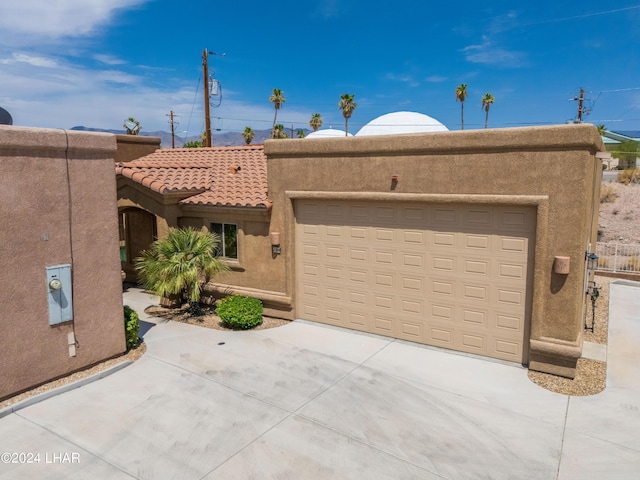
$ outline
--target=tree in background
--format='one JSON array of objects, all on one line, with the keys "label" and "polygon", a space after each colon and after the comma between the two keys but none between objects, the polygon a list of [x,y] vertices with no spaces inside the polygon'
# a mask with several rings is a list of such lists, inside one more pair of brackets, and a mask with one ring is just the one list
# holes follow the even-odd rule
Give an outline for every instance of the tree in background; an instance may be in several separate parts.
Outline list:
[{"label": "tree in background", "polygon": [[354,94],[346,94],[346,93],[341,96],[341,99],[338,106],[342,111],[343,116],[345,119],[345,136],[348,136],[348,123],[349,119],[352,115],[353,111],[357,108],[357,104],[354,100]]},{"label": "tree in background", "polygon": [[166,238],[154,241],[148,250],[142,252],[142,256],[135,259],[135,265],[145,289],[150,291],[161,297],[176,299],[179,306],[186,299],[191,305],[192,314],[200,311],[197,305],[200,299],[202,288],[212,277],[228,270],[228,266],[214,255],[220,242],[219,237],[213,233],[189,228],[179,229],[171,228]]},{"label": "tree in background", "polygon": [[464,130],[464,102],[468,94],[467,89],[467,85],[463,83],[457,87],[455,92],[456,100],[461,102],[461,129]]},{"label": "tree in background", "polygon": [[490,93],[486,93],[482,98],[482,108],[485,112],[485,124],[484,128],[486,129],[488,125],[488,119],[489,111],[491,106],[494,102],[495,100],[494,96]]},{"label": "tree in background", "polygon": [[[273,103],[275,109],[273,125],[272,126],[272,138],[276,138],[274,135],[275,134],[276,120],[278,111],[281,107],[284,102],[286,101],[282,91],[280,89],[274,88],[272,94],[269,99],[271,103]],[[283,137],[278,137],[279,139]]]},{"label": "tree in background", "polygon": [[600,124],[596,126],[598,133],[598,134],[602,136],[606,133],[607,130],[604,124]]},{"label": "tree in background", "polygon": [[133,117],[128,117],[124,122],[123,127],[125,128],[127,136],[128,135],[139,135],[139,133],[142,129],[142,127],[139,121],[138,121]]},{"label": "tree in background", "polygon": [[252,140],[254,139],[255,135],[251,127],[247,126],[242,133],[242,135],[247,145],[251,144]]},{"label": "tree in background", "polygon": [[322,125],[323,123],[321,116],[322,115],[318,113],[314,113],[311,117],[309,124],[315,133]]},{"label": "tree in background", "polygon": [[305,138],[305,134],[304,130],[300,129],[298,129],[297,132],[297,138]]},{"label": "tree in background", "polygon": [[284,128],[284,125],[280,124],[278,124],[273,126],[272,133],[272,138],[280,139],[284,139],[288,138],[288,136]]},{"label": "tree in background", "polygon": [[206,131],[204,131],[200,136],[200,140],[198,141],[192,141],[186,142],[183,146],[183,148],[202,148],[205,146],[206,142]]},{"label": "tree in background", "polygon": [[636,163],[637,159],[640,154],[639,143],[632,140],[621,143],[612,145],[610,152],[614,158],[619,159],[619,169],[632,169],[636,168]]}]

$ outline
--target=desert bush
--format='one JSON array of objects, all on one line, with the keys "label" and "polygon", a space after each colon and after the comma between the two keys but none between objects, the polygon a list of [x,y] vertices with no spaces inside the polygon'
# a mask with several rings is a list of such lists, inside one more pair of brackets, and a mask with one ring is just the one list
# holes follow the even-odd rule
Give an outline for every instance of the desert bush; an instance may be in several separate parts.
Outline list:
[{"label": "desert bush", "polygon": [[640,169],[626,169],[618,172],[617,177],[617,182],[627,185],[631,183],[640,183]]},{"label": "desert bush", "polygon": [[137,346],[138,342],[138,336],[140,323],[139,321],[139,317],[136,311],[129,307],[130,306],[124,305],[124,322],[125,328],[126,346],[128,350]]},{"label": "desert bush", "polygon": [[243,330],[254,328],[262,323],[263,307],[261,301],[255,298],[237,295],[231,295],[222,299],[216,308],[216,312],[222,321],[222,325],[228,328]]},{"label": "desert bush", "polygon": [[619,195],[616,189],[613,185],[602,185],[600,193],[600,203],[613,203],[618,199]]},{"label": "desert bush", "polygon": [[635,255],[629,258],[624,268],[625,270],[634,271],[640,271],[640,256]]}]

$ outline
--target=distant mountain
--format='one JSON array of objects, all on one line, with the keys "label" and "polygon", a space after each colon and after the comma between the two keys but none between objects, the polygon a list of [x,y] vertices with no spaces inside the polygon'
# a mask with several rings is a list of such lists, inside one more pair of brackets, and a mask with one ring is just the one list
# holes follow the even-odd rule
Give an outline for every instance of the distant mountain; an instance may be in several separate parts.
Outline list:
[{"label": "distant mountain", "polygon": [[[230,132],[220,133],[212,132],[212,144],[215,146],[238,146],[246,144],[241,132]],[[160,131],[146,132],[141,130],[140,135],[143,136],[160,137],[162,148],[171,148],[171,132]],[[125,130],[104,129],[81,126],[74,126],[70,130],[97,132],[103,132],[117,134],[126,134]],[[270,138],[271,129],[254,130],[255,136],[251,144],[263,144],[266,139]],[[197,141],[201,140],[200,135],[190,136],[186,138],[175,136],[175,144],[176,148],[181,148],[186,142]],[[303,129],[306,136],[311,130],[307,129]],[[286,130],[287,133],[291,139],[291,130]],[[293,133],[293,138],[296,138],[297,129]]]}]

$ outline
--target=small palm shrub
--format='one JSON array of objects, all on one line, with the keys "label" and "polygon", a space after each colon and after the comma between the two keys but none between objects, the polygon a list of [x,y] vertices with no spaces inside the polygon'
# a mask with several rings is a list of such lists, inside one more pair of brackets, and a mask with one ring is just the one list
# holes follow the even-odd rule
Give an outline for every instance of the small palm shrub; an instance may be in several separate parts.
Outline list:
[{"label": "small palm shrub", "polygon": [[166,238],[153,242],[149,250],[142,252],[142,256],[134,260],[135,264],[145,289],[152,291],[158,296],[167,298],[176,297],[181,301],[186,298],[195,310],[203,287],[212,277],[228,270],[228,266],[214,254],[219,244],[219,238],[216,234],[190,228],[178,229],[171,228]]},{"label": "small palm shrub", "polygon": [[262,324],[263,306],[260,300],[255,298],[237,295],[231,295],[222,299],[216,308],[216,312],[222,321],[222,325],[227,328],[242,330],[250,329]]},{"label": "small palm shrub", "polygon": [[137,346],[138,342],[138,336],[140,323],[139,321],[139,317],[136,311],[129,307],[130,306],[124,305],[124,322],[125,330],[126,346],[128,350]]},{"label": "small palm shrub", "polygon": [[602,185],[600,193],[600,203],[614,203],[619,196],[616,189],[613,185]]}]

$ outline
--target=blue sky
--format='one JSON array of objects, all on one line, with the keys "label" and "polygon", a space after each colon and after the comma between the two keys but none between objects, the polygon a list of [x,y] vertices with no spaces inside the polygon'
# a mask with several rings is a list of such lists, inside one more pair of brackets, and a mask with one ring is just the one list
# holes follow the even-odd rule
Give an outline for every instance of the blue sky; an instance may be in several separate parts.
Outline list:
[{"label": "blue sky", "polygon": [[384,3],[367,0],[331,0],[214,2],[195,0],[21,0],[0,5],[0,105],[12,114],[15,125],[60,128],[77,126],[120,129],[126,116],[138,118],[145,131],[169,130],[168,114],[171,109],[177,117],[179,134],[197,135],[204,129],[201,55],[204,48],[227,55],[210,55],[210,70],[222,84],[221,106],[212,109],[212,128],[228,131],[271,128],[274,108],[268,99],[274,87],[282,89],[286,99],[277,120],[288,128],[307,128],[311,113],[321,113],[325,127],[344,128],[344,121],[337,105],[341,94],[352,93],[358,105],[350,121],[351,132],[382,114],[405,109],[431,115],[452,130],[460,129],[460,106],[454,94],[457,85],[466,82],[465,129],[484,127],[481,97],[488,91],[496,97],[489,116],[489,128],[563,123],[577,116],[577,102],[571,101],[583,86],[591,113],[583,119],[616,130],[640,130],[640,2],[552,1],[431,2],[426,0],[398,0]]}]

